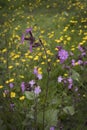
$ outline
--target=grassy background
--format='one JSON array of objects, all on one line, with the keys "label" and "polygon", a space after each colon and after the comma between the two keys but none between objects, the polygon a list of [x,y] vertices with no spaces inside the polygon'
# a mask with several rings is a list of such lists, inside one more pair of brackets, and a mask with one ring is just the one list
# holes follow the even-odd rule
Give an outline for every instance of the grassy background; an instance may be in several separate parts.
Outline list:
[{"label": "grassy background", "polygon": [[[17,96],[16,101],[22,95],[20,92],[20,83],[23,81],[27,81],[27,82],[33,78],[32,73],[32,71],[33,67],[38,65],[42,68],[43,74],[43,79],[44,79],[41,84],[43,90],[44,92],[44,85],[46,85],[46,76],[47,78],[46,69],[46,65],[41,62],[46,62],[43,50],[39,48],[40,49],[33,49],[34,53],[30,53],[28,44],[25,42],[26,43],[22,45],[20,44],[21,40],[21,37],[26,28],[32,27],[33,29],[33,33],[36,38],[36,41],[40,37],[45,45],[45,46],[48,51],[48,56],[51,61],[51,67],[52,71],[51,75],[50,84],[51,89],[50,90],[50,96],[53,91],[53,95],[49,101],[53,98],[55,94],[54,87],[54,81],[57,88],[57,77],[60,75],[67,73],[66,69],[65,71],[61,70],[61,66],[58,65],[56,60],[55,63],[53,57],[54,55],[55,57],[56,53],[55,47],[59,45],[63,45],[63,47],[70,51],[74,52],[76,58],[77,52],[77,47],[79,43],[84,44],[86,45],[87,41],[87,1],[85,0],[52,0],[41,1],[41,0],[8,0],[2,1],[4,0],[0,0],[0,85],[3,85],[7,90],[7,87],[10,82],[11,81],[15,82],[15,86],[16,86],[13,90],[17,92]],[[69,130],[69,129],[72,124],[72,130],[80,130],[82,126],[83,127],[87,117],[86,115],[86,111],[87,105],[85,101],[84,97],[81,102],[83,102],[81,105],[80,102],[78,108],[81,108],[82,112],[78,109],[79,112],[74,116],[68,120],[63,119],[64,123],[64,129]],[[18,107],[20,106],[19,112],[21,108],[21,103],[18,102]],[[85,74],[83,81],[85,82],[87,74]],[[56,91],[60,91],[57,93],[61,93],[62,89]],[[68,104],[70,100],[71,101],[67,96]],[[57,95],[61,97],[61,94]],[[35,57],[38,56],[37,60]],[[86,129],[84,126],[84,130]],[[82,94],[84,95],[83,91]],[[79,70],[79,68],[76,69]],[[86,96],[86,91],[85,94]]]}]

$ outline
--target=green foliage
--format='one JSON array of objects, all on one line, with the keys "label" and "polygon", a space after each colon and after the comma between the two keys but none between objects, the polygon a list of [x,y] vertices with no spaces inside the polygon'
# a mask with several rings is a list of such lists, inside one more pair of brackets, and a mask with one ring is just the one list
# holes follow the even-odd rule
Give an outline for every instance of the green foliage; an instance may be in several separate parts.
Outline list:
[{"label": "green foliage", "polygon": [[63,108],[63,110],[66,114],[70,114],[72,116],[75,112],[74,107],[72,106],[67,106]]},{"label": "green foliage", "polygon": [[5,125],[3,124],[3,120],[0,119],[0,129],[3,130],[7,130]]},{"label": "green foliage", "polygon": [[[61,126],[65,130],[79,130],[81,129],[86,130],[87,128],[87,82],[87,66],[83,65],[71,66],[71,60],[74,59],[77,61],[80,54],[77,49],[79,43],[87,49],[86,43],[87,41],[87,17],[87,0],[53,0],[43,0],[45,1],[37,0],[4,0],[6,1],[0,0],[0,17],[1,15],[0,24],[0,130],[45,130],[49,130],[51,126],[55,126],[55,129],[59,130]],[[29,52],[29,43],[25,42],[25,43],[21,45],[21,36],[25,31],[25,29],[31,27],[32,27],[33,36],[35,37],[35,43],[38,43],[40,38],[43,45],[34,48],[32,53]],[[36,96],[33,91],[26,91],[22,94],[21,87],[21,82],[28,82],[33,79],[41,88],[41,94]],[[55,50],[56,46],[61,46],[66,49],[69,53],[69,58],[64,65],[70,65],[70,71],[60,64],[56,57],[59,52]],[[68,89],[68,83],[57,83],[57,77],[61,75],[65,79],[69,79],[69,75],[73,80],[73,84],[72,89]],[[42,68],[41,72],[43,77],[42,80],[38,80],[33,73],[33,70],[35,66]],[[14,87],[10,89],[9,83],[13,83]],[[11,92],[15,92],[16,96],[11,97]],[[81,60],[86,61],[87,59],[87,55]],[[11,108],[10,104],[14,104],[14,108]],[[70,56],[70,51],[75,55]]]},{"label": "green foliage", "polygon": [[25,91],[25,95],[28,100],[34,100],[35,99],[35,95],[34,92]]},{"label": "green foliage", "polygon": [[[45,128],[46,130],[50,128],[50,126],[56,126],[56,125],[58,121],[58,117],[57,113],[58,115],[58,110],[56,109],[49,109],[45,111],[45,116],[46,114],[45,119],[45,125],[46,127]],[[42,127],[43,125],[43,112],[39,112],[38,115],[37,120],[38,118],[38,125],[39,123]]]},{"label": "green foliage", "polygon": [[74,70],[73,69],[71,70],[72,76],[71,75],[72,79],[78,82],[80,81],[80,74]]}]

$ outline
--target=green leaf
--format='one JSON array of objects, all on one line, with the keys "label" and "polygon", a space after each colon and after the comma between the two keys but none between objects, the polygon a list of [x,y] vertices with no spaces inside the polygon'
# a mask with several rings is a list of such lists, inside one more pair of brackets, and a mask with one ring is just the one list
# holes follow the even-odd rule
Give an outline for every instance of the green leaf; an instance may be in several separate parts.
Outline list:
[{"label": "green leaf", "polygon": [[4,125],[2,120],[0,118],[0,130],[6,130],[6,126]]},{"label": "green leaf", "polygon": [[71,73],[72,71],[72,76],[70,77],[74,80],[79,81],[80,77],[79,73],[72,69]]},{"label": "green leaf", "polygon": [[63,110],[66,114],[73,115],[74,115],[75,111],[73,106],[67,106],[63,108]]},{"label": "green leaf", "polygon": [[58,111],[53,109],[54,110],[47,110],[46,113],[46,121],[47,121],[49,125],[56,125],[57,121],[57,115]]},{"label": "green leaf", "polygon": [[[57,117],[58,111],[57,109],[50,109],[49,111],[49,109],[45,111],[45,125],[48,130],[50,126],[55,126],[56,125],[58,120],[57,121],[58,117],[57,119],[58,115]],[[38,115],[38,123],[42,124],[43,123],[43,119],[42,121],[43,117],[43,113],[41,111]]]},{"label": "green leaf", "polygon": [[25,95],[27,99],[32,100],[36,99],[35,98],[35,97],[34,93],[29,91],[25,91]]}]

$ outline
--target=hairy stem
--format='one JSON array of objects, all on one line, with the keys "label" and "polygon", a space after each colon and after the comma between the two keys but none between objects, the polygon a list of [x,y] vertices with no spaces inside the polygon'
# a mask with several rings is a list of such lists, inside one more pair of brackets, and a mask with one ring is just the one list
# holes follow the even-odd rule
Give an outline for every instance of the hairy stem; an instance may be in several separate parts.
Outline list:
[{"label": "hairy stem", "polygon": [[35,101],[34,114],[34,118],[35,130],[37,130],[37,97],[35,97]]},{"label": "hairy stem", "polygon": [[45,110],[47,105],[47,101],[49,88],[49,83],[50,75],[51,67],[49,62],[48,61],[48,57],[47,52],[45,48],[45,47],[40,39],[39,40],[41,44],[44,49],[45,54],[46,58],[47,66],[47,79],[46,88],[44,101],[43,110],[43,130],[45,130]]}]

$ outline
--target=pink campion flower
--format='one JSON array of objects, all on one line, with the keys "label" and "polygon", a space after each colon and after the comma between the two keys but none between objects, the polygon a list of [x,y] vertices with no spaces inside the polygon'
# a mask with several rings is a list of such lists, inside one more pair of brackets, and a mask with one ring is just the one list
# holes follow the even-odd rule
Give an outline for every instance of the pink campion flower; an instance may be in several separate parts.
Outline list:
[{"label": "pink campion flower", "polygon": [[7,96],[9,94],[9,90],[4,90],[4,92]]},{"label": "pink campion flower", "polygon": [[[28,30],[27,28],[21,38],[21,43],[23,44],[25,39],[26,40],[29,42],[30,48],[30,52],[32,52],[32,50],[35,39],[33,36],[31,30],[32,32],[32,28],[28,28]],[[26,35],[29,34],[30,35],[27,39]]]},{"label": "pink campion flower", "polygon": [[69,55],[67,51],[63,49],[60,49],[58,52],[58,57],[61,63],[62,63],[67,59]]},{"label": "pink campion flower", "polygon": [[61,75],[60,77],[59,75],[58,80],[59,83],[62,82],[63,79]]},{"label": "pink campion flower", "polygon": [[32,52],[32,43],[30,43],[30,52]]},{"label": "pink campion flower", "polygon": [[67,83],[67,79],[65,77],[63,80],[64,85],[65,84]]},{"label": "pink campion flower", "polygon": [[72,78],[70,76],[68,79],[69,84],[72,84],[73,82]]},{"label": "pink campion flower", "polygon": [[73,56],[74,55],[73,52],[70,52],[70,56]]},{"label": "pink campion flower", "polygon": [[67,79],[69,84],[68,87],[68,89],[72,89],[73,83],[73,79],[70,77]]},{"label": "pink campion flower", "polygon": [[86,52],[82,52],[81,56],[82,54],[82,56],[86,56]]},{"label": "pink campion flower", "polygon": [[82,46],[80,45],[79,44],[78,48],[82,53],[84,50]]},{"label": "pink campion flower", "polygon": [[25,31],[26,34],[32,31],[32,28],[27,28]]},{"label": "pink campion flower", "polygon": [[72,86],[74,85],[70,84],[68,85],[68,89],[72,89]]},{"label": "pink campion flower", "polygon": [[37,77],[40,81],[42,79],[42,75],[41,74],[37,74]]},{"label": "pink campion flower", "polygon": [[21,89],[23,93],[25,90],[25,82],[22,82],[21,85]]},{"label": "pink campion flower", "polygon": [[40,81],[42,78],[42,73],[41,75],[38,71],[38,68],[36,66],[33,71],[33,72]]},{"label": "pink campion flower", "polygon": [[87,65],[87,61],[86,62],[85,60],[84,65]]},{"label": "pink campion flower", "polygon": [[[30,33],[32,30],[32,28],[27,28],[23,34],[21,38],[21,42],[23,43],[25,39],[26,34]],[[28,40],[29,40],[29,39],[28,38]]]},{"label": "pink campion flower", "polygon": [[14,86],[13,82],[12,84],[11,82],[9,85],[10,88],[13,88]]},{"label": "pink campion flower", "polygon": [[33,72],[36,76],[38,73],[38,68],[36,66],[33,71]]},{"label": "pink campion flower", "polygon": [[21,38],[21,42],[23,45],[25,38],[25,34],[23,34]]},{"label": "pink campion flower", "polygon": [[78,87],[76,87],[75,90],[76,93],[78,91]]},{"label": "pink campion flower", "polygon": [[40,86],[36,86],[38,87],[35,87],[34,92],[37,96],[41,91],[41,90]]},{"label": "pink campion flower", "polygon": [[35,83],[35,82],[36,81],[32,80],[28,83],[31,85],[32,88],[33,86]]},{"label": "pink campion flower", "polygon": [[13,111],[15,106],[15,105],[16,104],[12,103],[11,102],[10,107]]},{"label": "pink campion flower", "polygon": [[73,67],[74,65],[75,67],[75,60],[73,58],[71,62],[73,63],[71,63]]},{"label": "pink campion flower", "polygon": [[57,46],[56,48],[60,51],[62,48],[62,46]]},{"label": "pink campion flower", "polygon": [[81,60],[79,60],[77,61],[79,65],[83,64],[83,61]]},{"label": "pink campion flower", "polygon": [[50,130],[55,130],[54,126],[52,126],[51,128],[50,126]]}]

